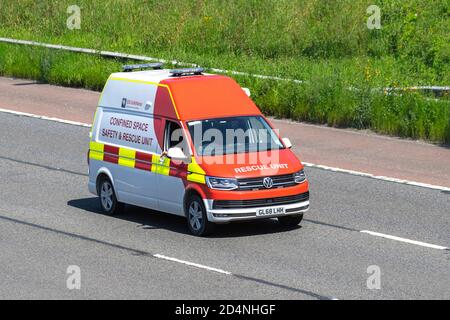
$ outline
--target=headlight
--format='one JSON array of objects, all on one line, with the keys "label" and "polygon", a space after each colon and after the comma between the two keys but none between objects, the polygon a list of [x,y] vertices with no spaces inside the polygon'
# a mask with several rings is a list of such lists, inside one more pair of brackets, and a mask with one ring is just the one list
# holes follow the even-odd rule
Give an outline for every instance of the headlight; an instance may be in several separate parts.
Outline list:
[{"label": "headlight", "polygon": [[295,173],[294,174],[294,181],[297,183],[301,183],[305,181],[306,179],[306,175],[303,169]]},{"label": "headlight", "polygon": [[225,178],[211,177],[207,176],[206,179],[207,184],[209,188],[213,189],[222,190],[231,190],[236,189],[238,188],[238,184],[237,179],[229,178]]}]

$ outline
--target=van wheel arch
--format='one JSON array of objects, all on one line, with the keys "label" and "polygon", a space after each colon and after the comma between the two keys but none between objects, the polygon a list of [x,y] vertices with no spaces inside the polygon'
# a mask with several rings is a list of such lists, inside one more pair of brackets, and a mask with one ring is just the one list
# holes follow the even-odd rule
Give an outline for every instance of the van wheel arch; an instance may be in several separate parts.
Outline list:
[{"label": "van wheel arch", "polygon": [[188,201],[194,194],[202,199],[203,199],[202,195],[196,190],[192,188],[191,188],[187,190],[184,196],[183,203],[183,209],[185,217],[187,217],[187,209]]},{"label": "van wheel arch", "polygon": [[186,193],[184,201],[185,213],[186,220],[189,229],[192,234],[196,236],[205,236],[209,235],[213,231],[215,227],[214,223],[210,222],[208,218],[203,198],[197,190],[192,189],[187,192]]},{"label": "van wheel arch", "polygon": [[113,182],[115,182],[111,174],[107,168],[103,167],[97,171],[96,184],[96,190],[98,193],[98,186],[99,182],[102,177],[105,177],[109,179],[113,186],[114,188],[115,183]]},{"label": "van wheel arch", "polygon": [[124,208],[124,203],[119,202],[117,198],[113,183],[109,176],[104,173],[100,173],[97,177],[96,182],[96,186],[101,208],[105,214],[112,216],[122,212]]},{"label": "van wheel arch", "polygon": [[101,180],[105,178],[111,181],[112,185],[113,183],[111,179],[106,173],[102,172],[101,172],[97,175],[96,182],[96,188],[98,196],[100,193],[100,184],[99,184]]}]

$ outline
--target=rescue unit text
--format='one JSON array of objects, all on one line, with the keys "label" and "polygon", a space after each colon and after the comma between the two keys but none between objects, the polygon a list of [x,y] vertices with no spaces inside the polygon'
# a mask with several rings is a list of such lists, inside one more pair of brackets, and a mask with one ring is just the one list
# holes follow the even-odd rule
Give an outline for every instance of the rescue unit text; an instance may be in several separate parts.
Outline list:
[{"label": "rescue unit text", "polygon": [[262,165],[257,165],[247,166],[236,168],[234,169],[236,173],[241,173],[253,171],[257,171],[279,169],[286,169],[288,168],[288,164],[270,164],[268,165],[264,164]]}]

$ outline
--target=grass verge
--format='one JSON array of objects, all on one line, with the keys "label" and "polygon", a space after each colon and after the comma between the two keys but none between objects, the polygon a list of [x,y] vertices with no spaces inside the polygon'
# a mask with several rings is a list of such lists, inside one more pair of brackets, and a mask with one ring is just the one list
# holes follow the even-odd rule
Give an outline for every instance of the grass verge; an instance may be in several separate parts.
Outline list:
[{"label": "grass verge", "polygon": [[[252,97],[265,114],[339,127],[368,128],[380,133],[450,144],[450,104],[447,96],[439,99],[412,92],[400,92],[395,95],[387,95],[376,89],[387,87],[405,87],[419,85],[446,85],[450,84],[449,15],[449,2],[438,1],[349,1],[278,0],[246,1],[181,1],[173,0],[162,2],[138,0],[76,1],[81,9],[81,30],[70,30],[66,27],[67,9],[74,1],[39,1],[23,0],[16,2],[0,0],[0,36],[139,54],[196,63],[200,65],[304,80],[302,84],[234,76],[240,84],[251,89]],[[30,47],[0,44],[0,74],[35,79],[54,84],[100,90],[109,74],[119,70],[124,61],[79,54]],[[365,23],[367,19],[366,8],[373,2],[380,6],[382,14],[382,30],[368,30]]]}]

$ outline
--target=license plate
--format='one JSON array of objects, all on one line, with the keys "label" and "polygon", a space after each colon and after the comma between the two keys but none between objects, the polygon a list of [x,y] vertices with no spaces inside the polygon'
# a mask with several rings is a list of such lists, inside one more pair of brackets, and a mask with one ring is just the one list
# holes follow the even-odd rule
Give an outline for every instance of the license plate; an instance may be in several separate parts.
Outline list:
[{"label": "license plate", "polygon": [[283,207],[269,207],[271,208],[258,209],[256,212],[256,216],[268,216],[273,215],[284,214],[285,212],[285,208]]}]

